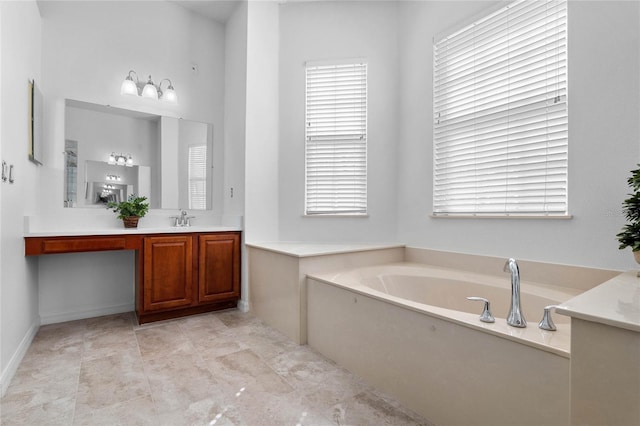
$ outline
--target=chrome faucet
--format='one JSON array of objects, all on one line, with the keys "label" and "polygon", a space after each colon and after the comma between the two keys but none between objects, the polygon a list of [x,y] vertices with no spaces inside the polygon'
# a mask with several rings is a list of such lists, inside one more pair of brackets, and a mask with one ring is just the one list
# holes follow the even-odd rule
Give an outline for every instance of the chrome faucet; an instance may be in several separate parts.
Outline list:
[{"label": "chrome faucet", "polygon": [[180,215],[181,216],[171,216],[171,219],[174,219],[174,226],[179,227],[187,227],[191,226],[190,221],[190,219],[194,218],[194,216],[188,216],[186,210],[181,210]]},{"label": "chrome faucet", "polygon": [[507,318],[507,323],[513,327],[524,328],[527,324],[525,319],[521,311],[520,296],[520,284],[519,269],[516,260],[510,257],[505,264],[504,269],[503,267],[504,272],[510,272],[511,276],[511,304]]}]

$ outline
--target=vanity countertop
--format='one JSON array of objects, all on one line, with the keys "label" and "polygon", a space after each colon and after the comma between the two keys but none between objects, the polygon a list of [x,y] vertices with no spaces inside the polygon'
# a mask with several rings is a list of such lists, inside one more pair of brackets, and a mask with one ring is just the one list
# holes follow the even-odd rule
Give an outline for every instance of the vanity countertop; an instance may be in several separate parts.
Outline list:
[{"label": "vanity countertop", "polygon": [[150,210],[148,214],[140,220],[137,228],[124,228],[123,222],[110,212],[101,212],[89,209],[68,209],[62,212],[39,216],[24,216],[23,236],[26,238],[106,236],[130,236],[150,234],[173,234],[223,232],[242,231],[243,225],[241,216],[221,216],[205,212],[189,212],[192,218],[192,224],[188,227],[180,227],[172,226],[170,218],[172,213],[161,210]]},{"label": "vanity countertop", "polygon": [[637,275],[637,271],[628,271],[617,276],[592,289],[573,298],[557,307],[556,311],[561,314],[589,321],[626,329],[631,331],[640,332],[640,279]]},{"label": "vanity countertop", "polygon": [[231,226],[210,225],[212,226],[169,227],[161,227],[153,228],[149,227],[127,228],[89,228],[69,230],[59,230],[35,231],[25,232],[24,238],[35,237],[55,237],[78,236],[96,236],[103,235],[107,236],[116,235],[158,234],[195,233],[224,232],[241,231],[241,227]]}]

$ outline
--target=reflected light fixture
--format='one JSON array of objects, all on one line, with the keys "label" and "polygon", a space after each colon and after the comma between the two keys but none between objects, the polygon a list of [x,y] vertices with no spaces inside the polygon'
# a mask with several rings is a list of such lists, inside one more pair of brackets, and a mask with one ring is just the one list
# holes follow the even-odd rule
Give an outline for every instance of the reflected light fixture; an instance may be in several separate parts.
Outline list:
[{"label": "reflected light fixture", "polygon": [[127,157],[122,154],[116,154],[113,152],[109,155],[108,164],[113,165],[117,165],[131,167],[133,166],[133,160],[131,154],[127,154]]},{"label": "reflected light fixture", "polygon": [[[152,79],[151,74],[145,84],[140,83],[137,74],[134,70],[130,70],[121,86],[121,95],[126,95],[139,96],[156,100],[161,100],[173,104],[177,103],[177,95],[173,86],[171,80],[165,78],[161,80],[159,85],[156,86]],[[167,81],[168,85],[164,92],[161,88],[162,83]]]}]

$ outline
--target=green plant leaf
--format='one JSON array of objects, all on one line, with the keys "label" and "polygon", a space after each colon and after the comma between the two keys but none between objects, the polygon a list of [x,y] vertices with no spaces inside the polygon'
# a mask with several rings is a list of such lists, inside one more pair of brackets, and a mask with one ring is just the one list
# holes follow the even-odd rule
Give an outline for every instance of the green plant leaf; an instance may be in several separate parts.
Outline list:
[{"label": "green plant leaf", "polygon": [[118,214],[118,218],[121,219],[125,217],[144,217],[148,211],[150,203],[146,202],[147,198],[143,196],[139,197],[134,194],[131,194],[126,201],[122,201],[118,203],[112,202],[108,203],[107,208],[111,209]]}]

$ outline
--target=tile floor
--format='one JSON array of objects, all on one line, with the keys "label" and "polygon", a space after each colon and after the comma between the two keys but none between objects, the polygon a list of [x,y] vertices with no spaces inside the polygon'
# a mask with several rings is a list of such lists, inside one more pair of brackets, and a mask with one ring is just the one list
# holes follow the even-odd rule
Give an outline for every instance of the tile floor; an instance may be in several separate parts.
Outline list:
[{"label": "tile floor", "polygon": [[43,326],[35,338],[0,404],[1,425],[327,425],[428,425],[428,422],[306,346],[299,346],[251,315],[232,310],[137,326],[134,314],[122,314]]}]

